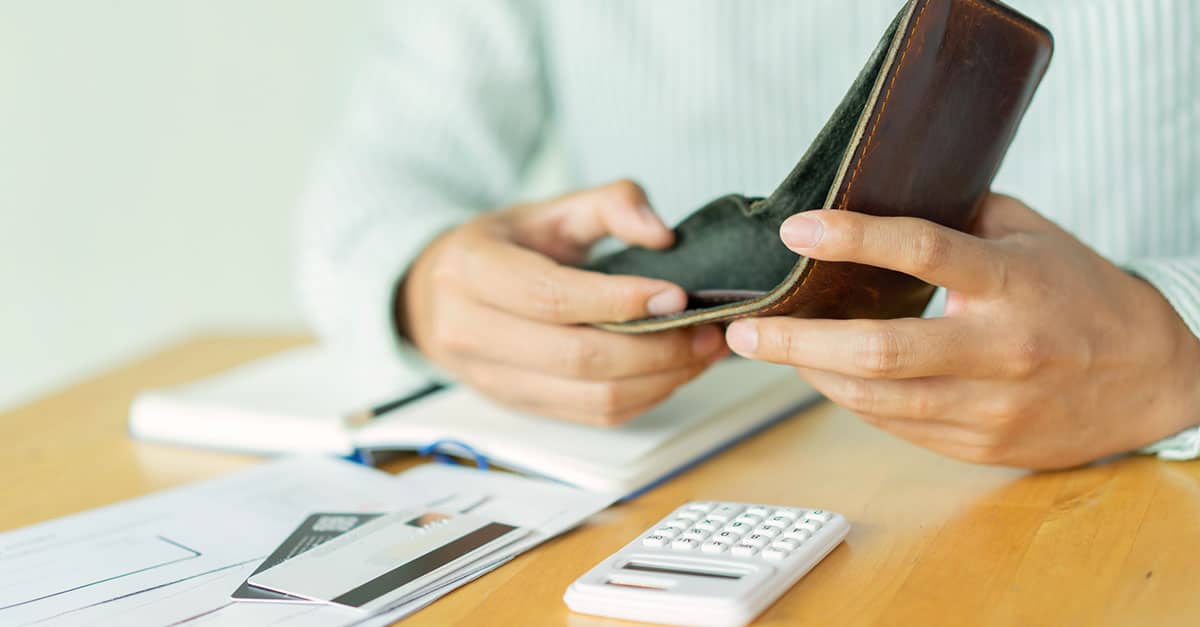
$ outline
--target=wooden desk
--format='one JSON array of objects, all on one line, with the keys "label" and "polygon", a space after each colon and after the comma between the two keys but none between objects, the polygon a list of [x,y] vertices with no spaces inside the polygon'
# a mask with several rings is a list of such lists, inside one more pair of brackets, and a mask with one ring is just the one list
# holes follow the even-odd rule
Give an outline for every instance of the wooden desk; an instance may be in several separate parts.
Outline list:
[{"label": "wooden desk", "polygon": [[[569,614],[560,598],[569,582],[685,499],[723,499],[817,506],[844,512],[855,525],[846,542],[761,617],[768,625],[1200,625],[1200,463],[1166,463],[1140,457],[1069,472],[1038,474],[973,466],[944,459],[870,429],[843,410],[826,404],[768,431],[631,503],[611,508],[583,527],[541,547],[443,599],[408,620],[412,625],[608,625],[617,623]],[[226,472],[254,462],[254,458],[131,442],[125,433],[126,408],[138,388],[183,382],[295,344],[299,339],[212,337],[186,343],[0,416],[1,531]],[[409,457],[389,467],[396,470],[422,461]]]}]

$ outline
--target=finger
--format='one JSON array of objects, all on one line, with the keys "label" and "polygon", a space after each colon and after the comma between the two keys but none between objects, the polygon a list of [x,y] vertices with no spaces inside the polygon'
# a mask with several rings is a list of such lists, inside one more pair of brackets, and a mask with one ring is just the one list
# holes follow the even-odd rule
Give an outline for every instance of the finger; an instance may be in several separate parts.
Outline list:
[{"label": "finger", "polygon": [[870,415],[891,419],[936,422],[944,424],[959,424],[947,418],[962,406],[962,381],[949,378],[936,378],[901,380],[873,380],[806,368],[797,368],[797,372],[816,389],[833,402],[860,415]]},{"label": "finger", "polygon": [[524,245],[546,252],[565,262],[576,263],[592,244],[606,236],[612,236],[628,244],[657,249],[669,247],[674,241],[674,232],[654,213],[642,188],[631,180],[621,180],[606,185],[573,193],[542,203],[526,206],[517,211],[514,218],[515,238]]},{"label": "finger", "polygon": [[670,246],[674,240],[674,234],[653,210],[644,191],[638,184],[628,180],[621,180],[588,191],[566,196],[558,201],[564,216],[563,234],[581,245],[589,245],[602,238],[610,235],[628,244],[658,249]]},{"label": "finger", "polygon": [[456,281],[477,300],[522,317],[560,324],[622,321],[681,312],[687,304],[686,294],[678,286],[662,280],[629,276],[614,276],[562,266],[533,250],[486,237],[478,237],[471,240],[472,245],[444,268],[444,280]]},{"label": "finger", "polygon": [[614,426],[635,417],[669,397],[678,387],[693,379],[705,370],[707,365],[694,366],[651,375],[609,382],[588,382],[564,378],[482,362],[464,363],[462,368],[468,383],[495,400],[524,412],[546,417],[599,426]]},{"label": "finger", "polygon": [[454,326],[456,337],[446,338],[444,343],[456,354],[560,377],[594,381],[619,379],[702,365],[723,355],[726,350],[721,331],[714,325],[647,335],[622,335],[585,327],[545,324],[518,317],[481,305],[466,305],[458,316],[461,321]]},{"label": "finger", "polygon": [[797,214],[785,221],[780,230],[781,239],[793,251],[820,260],[852,262],[895,270],[914,276],[932,284],[975,294],[992,294],[1004,285],[1006,258],[1002,251],[979,238],[922,219],[902,217],[878,217],[845,210],[819,210]]},{"label": "finger", "polygon": [[747,358],[827,371],[871,379],[901,379],[947,375],[978,377],[990,375],[1000,366],[997,343],[975,331],[971,323],[959,318],[872,320],[836,320],[769,317],[734,321],[726,330],[726,341],[732,350]]}]

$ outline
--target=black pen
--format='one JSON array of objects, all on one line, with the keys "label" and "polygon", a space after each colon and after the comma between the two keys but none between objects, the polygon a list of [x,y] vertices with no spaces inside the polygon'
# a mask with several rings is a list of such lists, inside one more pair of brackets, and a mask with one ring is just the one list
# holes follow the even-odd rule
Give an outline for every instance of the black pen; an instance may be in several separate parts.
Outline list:
[{"label": "black pen", "polygon": [[353,428],[360,427],[372,420],[384,414],[443,390],[449,386],[439,383],[431,383],[399,398],[347,416],[344,421],[346,426]]}]

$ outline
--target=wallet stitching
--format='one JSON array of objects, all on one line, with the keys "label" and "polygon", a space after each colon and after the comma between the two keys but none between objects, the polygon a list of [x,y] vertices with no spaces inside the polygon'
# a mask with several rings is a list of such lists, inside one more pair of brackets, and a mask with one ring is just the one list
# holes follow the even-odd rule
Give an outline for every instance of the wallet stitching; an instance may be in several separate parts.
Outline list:
[{"label": "wallet stitching", "polygon": [[845,208],[845,200],[850,194],[854,186],[874,143],[880,120],[885,117],[897,79],[904,69],[907,56],[914,38],[918,31],[925,12],[929,5],[928,0],[922,6],[914,21],[914,25],[909,39],[906,43],[884,96],[879,113],[872,122],[872,126],[866,142],[863,146],[861,155],[841,197],[841,208]]},{"label": "wallet stitching", "polygon": [[[904,68],[904,64],[915,35],[918,31],[926,9],[929,5],[928,0],[922,6],[913,23],[912,31],[897,63],[886,91],[878,114],[872,122],[872,128],[863,147],[861,155],[842,195],[843,200],[850,193],[876,135],[880,119],[884,117],[897,79]],[[803,286],[804,281],[798,281],[778,302],[762,311],[760,315],[772,314],[783,307]]]},{"label": "wallet stitching", "polygon": [[[873,151],[875,147],[873,142],[880,119],[884,117],[897,76],[903,68],[905,59],[911,42],[911,38],[906,44],[884,97],[880,114],[873,120],[871,132],[864,146],[862,155],[857,162],[845,189],[841,196],[843,200],[849,195],[864,163]],[[1004,13],[994,5],[982,0],[967,0],[980,10],[1012,25],[1039,39],[1044,39],[1044,34],[1039,32],[1029,24]],[[918,13],[914,21],[913,31],[914,35],[930,2],[926,2]]]}]

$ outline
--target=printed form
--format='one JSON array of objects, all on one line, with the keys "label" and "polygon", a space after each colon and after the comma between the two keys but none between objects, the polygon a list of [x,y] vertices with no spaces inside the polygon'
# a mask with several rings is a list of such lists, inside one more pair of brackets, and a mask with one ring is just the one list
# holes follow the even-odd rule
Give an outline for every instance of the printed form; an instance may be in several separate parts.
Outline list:
[{"label": "printed form", "polygon": [[[123,623],[160,624],[387,624],[426,605],[452,589],[482,575],[529,548],[576,525],[615,500],[614,496],[599,495],[544,481],[441,464],[426,464],[395,476],[352,463],[321,457],[300,457],[266,463],[238,473],[0,534],[0,624],[78,625]],[[436,582],[414,599],[368,619],[360,612],[325,604],[234,602],[229,596],[272,549],[311,513],[319,511],[385,512],[417,507],[468,513],[535,530],[529,537]]]}]

